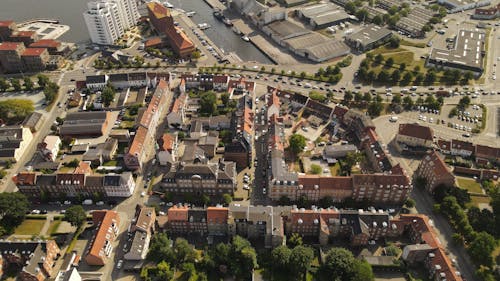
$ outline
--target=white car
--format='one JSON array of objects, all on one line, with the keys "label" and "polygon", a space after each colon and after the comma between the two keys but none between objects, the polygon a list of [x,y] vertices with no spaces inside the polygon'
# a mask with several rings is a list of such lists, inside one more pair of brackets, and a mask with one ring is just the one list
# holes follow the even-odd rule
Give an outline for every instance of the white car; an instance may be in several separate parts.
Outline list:
[{"label": "white car", "polygon": [[121,269],[123,264],[123,260],[119,260],[116,266],[117,269]]},{"label": "white car", "polygon": [[141,197],[144,197],[146,194],[147,193],[143,191],[142,193],[141,191]]},{"label": "white car", "polygon": [[244,190],[249,190],[250,189],[248,185],[246,184],[244,184],[243,187]]},{"label": "white car", "polygon": [[262,188],[264,189],[262,191],[264,195],[267,193],[266,188]]}]

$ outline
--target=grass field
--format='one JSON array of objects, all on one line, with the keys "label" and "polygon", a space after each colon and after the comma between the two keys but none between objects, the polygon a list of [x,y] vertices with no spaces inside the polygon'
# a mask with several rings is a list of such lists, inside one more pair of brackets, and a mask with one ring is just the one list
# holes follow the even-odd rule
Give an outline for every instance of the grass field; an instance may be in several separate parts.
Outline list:
[{"label": "grass field", "polygon": [[57,233],[58,228],[61,223],[61,220],[56,220],[52,221],[49,227],[49,229],[48,234],[51,235],[55,235],[53,234]]},{"label": "grass field", "polygon": [[44,225],[46,220],[31,219],[27,219],[20,225],[15,229],[14,234],[15,235],[39,235],[43,226]]},{"label": "grass field", "polygon": [[457,179],[458,185],[460,188],[468,190],[469,192],[476,193],[482,193],[481,185],[474,180],[473,179],[463,178],[458,177]]},{"label": "grass field", "polygon": [[340,173],[340,165],[341,164],[337,163],[335,165],[330,167],[330,171],[332,176],[338,176]]},{"label": "grass field", "polygon": [[482,196],[477,196],[471,195],[471,203],[470,201],[467,205],[467,208],[471,208],[469,207],[474,206],[479,207],[477,206],[481,203],[485,203],[488,204],[491,202],[491,198],[490,197]]}]

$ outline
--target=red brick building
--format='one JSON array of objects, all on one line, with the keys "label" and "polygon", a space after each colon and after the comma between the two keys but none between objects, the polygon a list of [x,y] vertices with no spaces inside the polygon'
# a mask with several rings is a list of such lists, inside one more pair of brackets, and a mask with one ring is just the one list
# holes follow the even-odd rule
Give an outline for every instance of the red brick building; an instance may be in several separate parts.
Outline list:
[{"label": "red brick building", "polygon": [[426,180],[426,185],[425,187],[427,191],[432,193],[435,188],[439,185],[443,184],[447,186],[453,186],[455,183],[455,179],[451,171],[440,156],[436,151],[432,151],[423,158],[418,168],[415,173],[415,176],[423,178]]},{"label": "red brick building", "polygon": [[174,21],[168,8],[157,2],[151,2],[147,4],[149,18],[151,23],[160,36],[162,35],[166,35],[166,39],[173,51],[179,56],[183,58],[189,57],[196,49],[194,45],[184,32],[174,25]]},{"label": "red brick building", "polygon": [[15,32],[10,36],[9,41],[14,42],[21,42],[25,44],[27,46],[31,44],[32,43],[36,42],[39,38],[36,32],[34,31],[19,31]]},{"label": "red brick building", "polygon": [[42,71],[46,68],[50,58],[47,48],[27,48],[22,54],[21,56],[23,63],[25,71],[31,72],[35,72]]},{"label": "red brick building", "polygon": [[23,62],[21,56],[25,51],[26,49],[23,43],[19,42],[4,42],[0,44],[0,65],[3,70],[8,73],[13,73],[23,71],[24,67]]},{"label": "red brick building", "polygon": [[12,34],[17,31],[17,27],[14,21],[10,20],[5,20],[7,21],[0,21],[0,42],[4,41],[8,41]]},{"label": "red brick building", "polygon": [[118,213],[114,211],[102,210],[92,212],[92,218],[93,222],[96,227],[91,243],[85,255],[86,264],[102,266],[106,264],[112,251],[113,246],[112,245],[116,238],[119,230],[119,222],[120,224]]}]

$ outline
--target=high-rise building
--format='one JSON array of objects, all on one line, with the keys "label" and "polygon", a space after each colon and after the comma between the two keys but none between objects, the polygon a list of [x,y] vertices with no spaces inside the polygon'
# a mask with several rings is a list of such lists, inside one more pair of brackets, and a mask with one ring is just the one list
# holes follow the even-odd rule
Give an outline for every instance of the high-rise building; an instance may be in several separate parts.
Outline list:
[{"label": "high-rise building", "polygon": [[110,45],[115,43],[115,41],[123,35],[125,30],[135,25],[139,17],[136,0],[100,0],[98,1],[92,1],[88,3],[88,10],[83,14],[92,42],[97,44],[106,45]]}]

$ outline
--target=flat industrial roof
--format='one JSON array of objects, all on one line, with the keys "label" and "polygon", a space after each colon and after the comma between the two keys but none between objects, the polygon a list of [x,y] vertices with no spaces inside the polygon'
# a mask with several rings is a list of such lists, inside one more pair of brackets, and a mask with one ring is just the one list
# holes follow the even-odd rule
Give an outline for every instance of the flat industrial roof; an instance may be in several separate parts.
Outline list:
[{"label": "flat industrial roof", "polygon": [[324,3],[322,4],[312,5],[301,8],[300,11],[302,15],[310,20],[314,21],[316,25],[322,25],[346,19],[350,17],[345,11],[338,6],[334,4],[330,3]]},{"label": "flat industrial roof", "polygon": [[282,40],[296,36],[297,36],[305,34],[310,33],[310,31],[298,25],[287,20],[282,20],[284,21],[275,21],[267,25],[266,26],[278,37]]},{"label": "flat industrial roof", "polygon": [[360,42],[363,45],[367,45],[376,42],[390,34],[392,34],[392,32],[386,28],[382,27],[372,24],[370,24],[357,32],[346,36],[347,41],[348,40]]},{"label": "flat industrial roof", "polygon": [[485,40],[485,33],[480,31],[460,30],[457,36],[454,49],[449,50],[439,49],[433,49],[431,52],[430,59],[445,62],[472,67],[482,68],[483,62],[483,55]]}]

